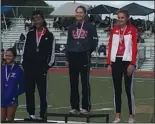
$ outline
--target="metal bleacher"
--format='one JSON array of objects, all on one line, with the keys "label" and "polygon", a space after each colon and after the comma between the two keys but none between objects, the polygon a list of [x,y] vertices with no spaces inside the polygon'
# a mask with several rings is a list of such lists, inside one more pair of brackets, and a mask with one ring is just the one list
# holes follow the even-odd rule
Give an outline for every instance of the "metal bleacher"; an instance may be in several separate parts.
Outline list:
[{"label": "metal bleacher", "polygon": [[11,20],[13,24],[12,24],[11,28],[4,31],[3,31],[2,35],[1,39],[2,37],[2,43],[3,47],[5,50],[10,47],[13,47],[16,41],[18,41],[21,33],[26,34],[25,30],[24,29],[24,19],[19,19],[21,18],[15,19],[17,18]]},{"label": "metal bleacher", "polygon": [[[144,70],[153,70],[154,68],[154,34],[153,36],[145,37],[144,38],[145,43],[142,44],[142,43],[137,46],[139,46],[138,48],[139,50],[137,58],[138,62],[137,61],[138,67],[137,69]],[[2,41],[2,45],[5,50],[10,47],[13,47],[16,42],[18,42],[21,33],[22,33],[26,35],[27,32],[25,31],[24,26],[24,18],[15,18],[17,19],[12,19],[13,24],[11,28],[7,30],[2,32],[2,37],[1,35]],[[66,44],[67,38],[67,32],[63,32],[57,29],[56,31],[53,27],[52,29],[53,23],[53,19],[46,19],[48,29],[54,34],[56,42],[56,44]],[[93,52],[92,55],[92,67],[95,68],[105,68],[106,66],[106,56],[102,55],[101,53],[100,57],[97,52]],[[104,32],[104,29],[102,29],[98,28],[97,31],[99,38],[99,47],[103,42],[107,47],[109,37],[108,36],[107,32]],[[65,55],[65,53],[56,53],[56,60],[55,67],[64,67],[66,62]],[[22,57],[22,53],[19,54],[17,51],[18,54],[17,61],[21,61]]]}]

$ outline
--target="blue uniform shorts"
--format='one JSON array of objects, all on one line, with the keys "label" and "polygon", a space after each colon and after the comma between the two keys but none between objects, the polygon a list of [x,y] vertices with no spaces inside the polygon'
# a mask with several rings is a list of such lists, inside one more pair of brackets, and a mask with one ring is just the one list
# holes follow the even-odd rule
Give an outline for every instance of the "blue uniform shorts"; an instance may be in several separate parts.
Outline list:
[{"label": "blue uniform shorts", "polygon": [[7,108],[12,106],[13,105],[18,105],[18,100],[14,98],[11,100],[2,100],[1,103],[1,108]]}]

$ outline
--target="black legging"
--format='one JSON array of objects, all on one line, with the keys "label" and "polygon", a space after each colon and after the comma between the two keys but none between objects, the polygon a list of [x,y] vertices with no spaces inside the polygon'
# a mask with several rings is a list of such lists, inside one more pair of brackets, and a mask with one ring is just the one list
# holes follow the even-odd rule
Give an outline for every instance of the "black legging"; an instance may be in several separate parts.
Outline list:
[{"label": "black legging", "polygon": [[79,106],[80,101],[78,85],[79,81],[79,73],[81,77],[82,89],[82,109],[86,109],[86,110],[90,111],[91,107],[90,98],[90,88],[89,79],[90,63],[90,53],[84,52],[69,52],[68,55],[69,67],[70,81],[71,91],[70,96],[70,100],[72,108],[73,109],[80,110],[80,104]]},{"label": "black legging", "polygon": [[133,74],[130,76],[127,75],[127,69],[130,63],[131,62],[123,61],[122,62],[122,57],[117,57],[115,62],[112,63],[112,74],[114,89],[114,93],[115,91],[114,96],[115,94],[114,99],[114,104],[116,108],[116,113],[121,113],[121,108],[122,102],[121,98],[122,90],[122,78],[124,74],[125,84],[125,88],[128,100],[129,112],[131,114],[135,114],[135,110],[133,88]]}]

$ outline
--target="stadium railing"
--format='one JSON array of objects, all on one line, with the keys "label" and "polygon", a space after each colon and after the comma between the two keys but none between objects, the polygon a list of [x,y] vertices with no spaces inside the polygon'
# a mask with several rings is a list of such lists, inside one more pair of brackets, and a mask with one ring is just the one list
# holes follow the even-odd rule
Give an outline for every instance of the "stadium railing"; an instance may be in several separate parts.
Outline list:
[{"label": "stadium railing", "polygon": [[5,14],[3,12],[2,14],[5,27],[6,31],[7,30],[7,26]]},{"label": "stadium railing", "polygon": [[146,46],[142,46],[141,43],[138,48],[137,58],[137,62],[136,66],[137,64],[136,69],[140,69],[140,68],[145,60],[146,60]]}]

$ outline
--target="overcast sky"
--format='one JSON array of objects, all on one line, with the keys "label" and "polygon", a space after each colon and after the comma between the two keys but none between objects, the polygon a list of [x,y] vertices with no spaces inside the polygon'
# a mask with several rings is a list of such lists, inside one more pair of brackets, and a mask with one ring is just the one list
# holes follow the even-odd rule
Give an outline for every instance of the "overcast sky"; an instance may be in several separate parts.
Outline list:
[{"label": "overcast sky", "polygon": [[[76,1],[77,3],[81,3],[91,5],[95,6],[93,5],[98,5],[102,4],[109,5],[114,7],[118,7],[118,8],[128,4],[134,2],[139,4],[150,8],[154,8],[155,4],[154,6],[154,1]],[[73,2],[71,1],[44,1],[50,5],[54,6],[56,8],[63,4],[67,2]],[[151,14],[150,16],[150,20],[153,20],[154,16],[154,14]],[[144,16],[143,18],[145,18]]]},{"label": "overcast sky", "polygon": [[[98,5],[103,4],[110,5],[116,7],[121,7],[125,5],[130,3],[135,2],[142,5],[147,7],[154,8],[154,1],[75,1],[78,3],[82,3],[90,5]],[[53,5],[54,7],[58,7],[63,4],[67,2],[73,2],[71,1],[44,1],[50,5]]]}]

